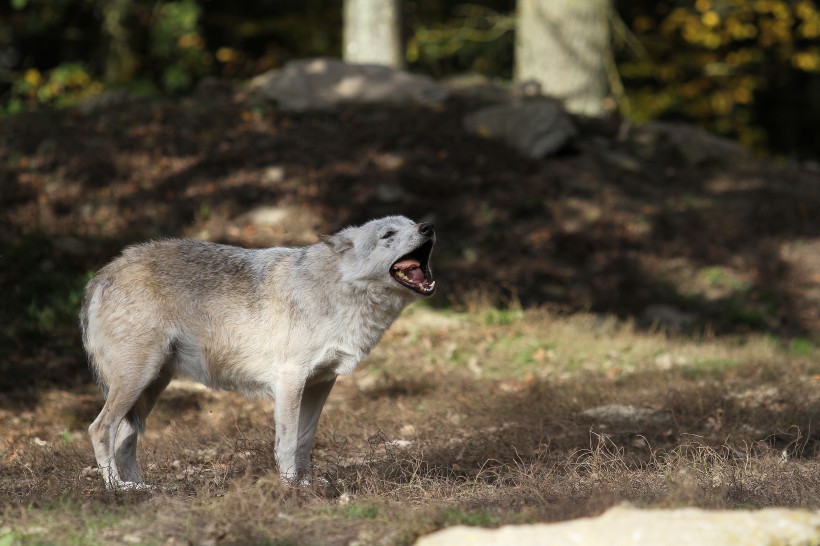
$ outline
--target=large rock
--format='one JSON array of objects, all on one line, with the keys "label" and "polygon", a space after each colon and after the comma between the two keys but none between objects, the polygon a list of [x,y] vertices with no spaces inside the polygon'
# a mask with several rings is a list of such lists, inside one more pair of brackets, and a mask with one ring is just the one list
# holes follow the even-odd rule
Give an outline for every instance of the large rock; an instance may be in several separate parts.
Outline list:
[{"label": "large rock", "polygon": [[523,102],[498,104],[481,109],[465,117],[464,126],[468,132],[487,138],[497,139],[530,159],[538,159],[558,151],[577,135],[577,130],[569,116],[557,102],[549,100],[535,100]]},{"label": "large rock", "polygon": [[282,69],[269,71],[251,80],[250,87],[265,98],[276,101],[284,111],[329,110],[341,104],[370,104],[377,103],[434,105],[442,102],[449,96],[446,88],[427,77],[412,74],[385,66],[364,64],[349,64],[337,59],[320,58],[293,61],[285,65]]},{"label": "large rock", "polygon": [[658,162],[675,165],[680,164],[694,166],[728,166],[749,160],[751,156],[741,145],[734,141],[711,133],[694,125],[682,123],[655,121],[650,121],[634,129],[629,136],[629,143],[639,156],[646,158],[654,157]]},{"label": "large rock", "polygon": [[709,511],[691,508],[672,510],[642,510],[626,507],[616,507],[595,518],[585,518],[561,523],[514,526],[506,526],[493,530],[460,526],[446,529],[420,538],[415,546],[489,546],[493,545],[538,546],[614,546],[728,546],[732,545],[755,546],[803,546],[820,544],[820,513],[799,510],[771,509],[752,511]]}]

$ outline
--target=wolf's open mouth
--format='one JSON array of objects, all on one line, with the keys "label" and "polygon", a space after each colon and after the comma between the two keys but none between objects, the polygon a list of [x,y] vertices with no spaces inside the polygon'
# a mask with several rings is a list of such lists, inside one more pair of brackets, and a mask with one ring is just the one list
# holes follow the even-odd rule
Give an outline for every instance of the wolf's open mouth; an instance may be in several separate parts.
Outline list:
[{"label": "wolf's open mouth", "polygon": [[397,282],[419,294],[425,296],[431,296],[435,291],[435,282],[432,277],[432,273],[429,266],[429,261],[433,246],[433,241],[429,240],[411,252],[403,256],[392,265],[390,269],[390,274]]}]

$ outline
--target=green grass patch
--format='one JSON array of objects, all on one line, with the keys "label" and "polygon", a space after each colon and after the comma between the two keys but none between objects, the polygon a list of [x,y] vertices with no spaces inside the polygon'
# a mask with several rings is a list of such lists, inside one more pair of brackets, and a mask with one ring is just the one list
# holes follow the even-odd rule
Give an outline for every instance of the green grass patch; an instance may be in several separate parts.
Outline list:
[{"label": "green grass patch", "polygon": [[463,525],[481,527],[490,527],[498,525],[501,520],[497,515],[491,514],[485,511],[468,511],[456,509],[449,509],[439,515],[438,519],[444,526]]},{"label": "green grass patch", "polygon": [[378,513],[377,508],[373,505],[349,505],[341,508],[341,512],[345,517],[353,519],[366,519],[368,520],[377,518]]},{"label": "green grass patch", "polygon": [[788,350],[789,354],[793,356],[804,357],[812,356],[815,350],[815,345],[809,340],[802,338],[798,338],[791,341]]},{"label": "green grass patch", "polygon": [[724,268],[718,267],[707,267],[701,269],[699,274],[706,284],[715,287],[727,289],[736,292],[745,291],[749,289],[749,284],[738,279],[729,273]]}]

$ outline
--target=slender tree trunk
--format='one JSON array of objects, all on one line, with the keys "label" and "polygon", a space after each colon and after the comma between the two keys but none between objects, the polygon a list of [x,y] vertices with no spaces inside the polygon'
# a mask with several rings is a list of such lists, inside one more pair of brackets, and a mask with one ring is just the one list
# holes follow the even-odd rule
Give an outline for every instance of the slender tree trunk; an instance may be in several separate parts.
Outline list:
[{"label": "slender tree trunk", "polygon": [[544,93],[562,100],[570,112],[591,116],[599,116],[605,113],[605,100],[608,94],[608,84],[606,64],[610,54],[610,38],[609,21],[612,8],[611,0],[518,0],[515,77],[519,81],[534,80],[540,84]]},{"label": "slender tree trunk", "polygon": [[102,15],[102,27],[106,45],[106,52],[104,72],[105,81],[110,84],[119,84],[129,81],[135,71],[135,59],[129,43],[129,34],[125,24],[125,20],[131,7],[131,0],[109,0],[104,2],[100,2]]},{"label": "slender tree trunk", "polygon": [[367,63],[380,64],[402,69],[404,65],[404,47],[401,29],[401,0],[345,0],[344,7],[343,56],[345,61],[356,63]]}]

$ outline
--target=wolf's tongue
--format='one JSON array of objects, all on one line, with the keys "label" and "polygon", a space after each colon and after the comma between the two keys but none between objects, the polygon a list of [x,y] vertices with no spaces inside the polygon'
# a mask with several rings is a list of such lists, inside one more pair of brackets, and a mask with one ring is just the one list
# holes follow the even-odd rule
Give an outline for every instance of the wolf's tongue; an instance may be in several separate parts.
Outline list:
[{"label": "wolf's tongue", "polygon": [[414,283],[419,284],[423,282],[425,278],[424,274],[420,268],[416,267],[408,270],[404,270],[405,275]]},{"label": "wolf's tongue", "polygon": [[406,259],[394,264],[394,268],[402,271],[409,280],[417,284],[423,282],[425,279],[424,273],[420,268],[420,261],[413,259]]}]

